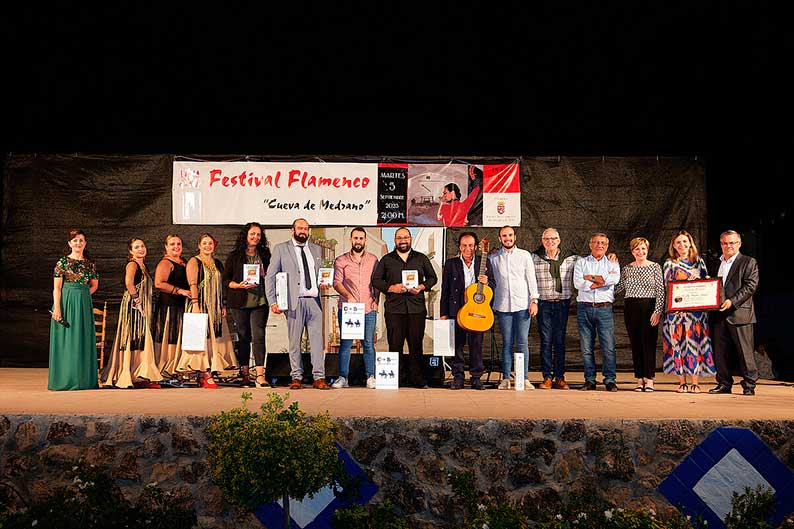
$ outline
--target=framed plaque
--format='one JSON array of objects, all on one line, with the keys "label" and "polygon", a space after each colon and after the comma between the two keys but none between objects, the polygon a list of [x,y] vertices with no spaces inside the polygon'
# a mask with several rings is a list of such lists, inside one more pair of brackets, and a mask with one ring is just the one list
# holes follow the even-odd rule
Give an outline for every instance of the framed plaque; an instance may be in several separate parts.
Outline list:
[{"label": "framed plaque", "polygon": [[672,281],[667,284],[667,294],[666,307],[667,311],[691,311],[718,310],[722,301],[722,282],[721,278],[716,278],[712,279],[707,279],[687,281]]}]

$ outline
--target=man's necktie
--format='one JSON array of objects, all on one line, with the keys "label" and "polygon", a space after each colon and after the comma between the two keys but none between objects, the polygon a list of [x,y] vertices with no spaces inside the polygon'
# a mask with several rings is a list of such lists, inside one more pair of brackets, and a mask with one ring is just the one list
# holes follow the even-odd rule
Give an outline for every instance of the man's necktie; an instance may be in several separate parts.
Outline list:
[{"label": "man's necktie", "polygon": [[311,274],[309,270],[309,266],[305,251],[305,246],[300,246],[301,252],[302,263],[304,272],[304,281],[306,290],[311,290],[312,286]]}]

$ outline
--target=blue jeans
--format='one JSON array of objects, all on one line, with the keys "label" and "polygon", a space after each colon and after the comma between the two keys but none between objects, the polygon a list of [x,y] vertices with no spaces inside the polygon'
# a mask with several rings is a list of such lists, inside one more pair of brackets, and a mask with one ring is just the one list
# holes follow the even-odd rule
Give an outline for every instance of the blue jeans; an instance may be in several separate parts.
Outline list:
[{"label": "blue jeans", "polygon": [[564,299],[559,301],[549,301],[539,300],[537,320],[540,337],[541,369],[544,380],[553,378],[557,380],[563,379],[565,374],[565,345],[566,331],[569,312],[570,299]]},{"label": "blue jeans", "polygon": [[[377,319],[377,312],[373,310],[366,314],[364,320],[364,339],[362,340],[363,356],[366,374],[366,378],[375,375],[375,360],[374,337]],[[339,363],[339,376],[349,378],[349,368],[352,339],[341,339],[340,343],[338,359]],[[338,310],[340,329],[342,326],[342,311]]]},{"label": "blue jeans", "polygon": [[[529,352],[528,347],[528,337],[531,319],[528,310],[523,310],[514,312],[504,312],[494,311],[502,332],[502,374],[505,379],[509,379],[512,369],[513,358],[512,351],[515,340],[517,352],[524,354],[524,379],[527,379],[528,375]],[[518,373],[515,378],[518,379]]]},{"label": "blue jeans", "polygon": [[604,383],[616,382],[616,362],[613,308],[611,304],[603,307],[595,307],[582,304],[577,305],[577,320],[580,337],[580,345],[583,356],[585,381],[596,383],[596,367],[594,355],[595,343],[595,335],[597,332],[603,359],[602,371]]}]

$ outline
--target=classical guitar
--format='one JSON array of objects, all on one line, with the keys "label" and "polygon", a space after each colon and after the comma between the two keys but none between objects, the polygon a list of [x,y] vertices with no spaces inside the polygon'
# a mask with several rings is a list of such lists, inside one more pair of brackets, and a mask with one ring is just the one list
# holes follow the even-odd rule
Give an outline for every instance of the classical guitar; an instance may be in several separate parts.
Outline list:
[{"label": "classical guitar", "polygon": [[[494,322],[494,315],[490,304],[493,297],[493,292],[491,287],[477,281],[467,287],[464,294],[465,303],[458,312],[456,318],[459,325],[468,331],[484,332],[491,328]],[[487,239],[483,239],[480,243],[481,261],[477,277],[486,273],[486,269],[488,249],[488,243]]]}]

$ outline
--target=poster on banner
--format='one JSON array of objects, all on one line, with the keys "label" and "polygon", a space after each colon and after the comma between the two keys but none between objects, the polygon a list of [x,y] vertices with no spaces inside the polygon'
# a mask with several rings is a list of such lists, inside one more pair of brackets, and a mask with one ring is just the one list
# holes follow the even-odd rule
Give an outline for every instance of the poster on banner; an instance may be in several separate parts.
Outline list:
[{"label": "poster on banner", "polygon": [[446,320],[434,320],[434,356],[451,357],[455,355],[455,319],[448,319]]},{"label": "poster on banner", "polygon": [[508,164],[418,163],[408,164],[407,207],[407,218],[410,225],[451,227],[480,226],[498,227],[507,224],[520,225],[520,164],[516,161]]},{"label": "poster on banner", "polygon": [[362,303],[342,303],[341,334],[341,339],[364,339],[365,319],[365,305]]},{"label": "poster on banner", "polygon": [[244,224],[254,217],[263,224],[284,225],[299,217],[304,218],[312,225],[338,225],[345,224],[376,225],[378,218],[378,163],[252,162],[219,162],[173,161],[172,216],[174,224]]},{"label": "poster on banner", "polygon": [[376,389],[399,389],[399,360],[400,354],[397,352],[376,352]]}]

